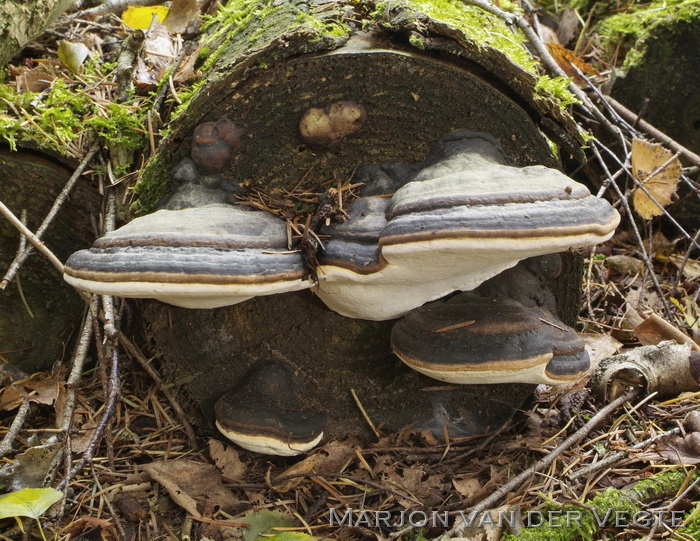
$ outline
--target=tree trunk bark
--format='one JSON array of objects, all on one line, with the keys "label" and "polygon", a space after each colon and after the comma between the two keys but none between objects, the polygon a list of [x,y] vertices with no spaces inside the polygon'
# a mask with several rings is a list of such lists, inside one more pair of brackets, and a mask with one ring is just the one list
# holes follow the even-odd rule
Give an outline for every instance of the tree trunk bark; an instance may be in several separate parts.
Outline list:
[{"label": "tree trunk bark", "polygon": [[35,38],[56,19],[73,4],[75,0],[4,0],[0,5],[0,65],[3,65],[22,49],[28,42]]},{"label": "tree trunk bark", "polygon": [[[194,126],[226,115],[246,131],[228,174],[235,184],[270,190],[303,186],[318,192],[321,186],[348,180],[361,163],[421,162],[434,142],[456,128],[490,133],[499,141],[514,164],[557,166],[543,132],[572,152],[578,152],[577,133],[570,118],[535,92],[537,78],[508,59],[502,52],[468,37],[464,30],[418,12],[410,2],[391,2],[391,10],[374,4],[359,12],[355,2],[267,2],[248,2],[249,11],[237,14],[237,23],[217,34],[221,46],[210,53],[218,58],[208,70],[204,82],[180,116],[171,125],[171,133],[148,166],[137,189],[143,209],[149,209],[168,192],[167,173],[180,158],[188,156]],[[229,308],[191,311],[147,300],[142,306],[147,331],[175,380],[204,414],[209,427],[213,402],[257,359],[282,357],[297,367],[311,388],[307,402],[330,413],[329,434],[338,435],[348,432],[370,434],[350,391],[355,390],[373,422],[382,429],[395,430],[409,424],[441,432],[443,425],[449,426],[452,436],[481,433],[502,425],[533,391],[531,385],[446,386],[410,370],[391,354],[388,337],[393,322],[372,322],[346,318],[332,312],[309,292],[259,297]],[[299,137],[299,119],[311,107],[324,107],[343,99],[362,104],[368,116],[361,130],[331,149],[313,149]],[[580,284],[579,263],[560,281],[565,317],[570,324],[577,311]]]},{"label": "tree trunk bark", "polygon": [[[82,311],[83,302],[73,289],[67,285],[48,261],[35,252],[25,263],[7,289],[0,292],[0,358],[29,373],[49,368],[64,355],[71,338],[70,334]],[[36,231],[71,175],[71,171],[55,162],[34,153],[22,151],[14,152],[0,149],[0,199],[19,217],[23,208],[27,211],[27,227]],[[93,224],[99,213],[101,199],[89,182],[79,181],[72,191],[70,199],[59,212],[55,220],[48,230],[44,240],[49,248],[63,261],[74,251],[91,243],[94,238]],[[20,233],[3,217],[0,221],[0,280],[18,251]]]}]

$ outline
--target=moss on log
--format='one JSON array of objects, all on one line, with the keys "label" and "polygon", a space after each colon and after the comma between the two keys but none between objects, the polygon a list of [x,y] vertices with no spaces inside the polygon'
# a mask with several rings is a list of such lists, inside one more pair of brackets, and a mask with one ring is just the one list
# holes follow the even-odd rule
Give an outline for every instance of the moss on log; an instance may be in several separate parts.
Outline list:
[{"label": "moss on log", "polygon": [[[303,178],[305,186],[314,187],[329,181],[349,178],[359,164],[395,161],[418,162],[436,140],[457,127],[493,133],[517,164],[555,164],[543,133],[572,153],[580,153],[578,131],[570,117],[561,110],[556,99],[541,88],[530,57],[509,28],[501,21],[481,11],[457,2],[370,2],[366,3],[306,1],[282,2],[261,0],[233,2],[204,51],[211,57],[205,64],[206,75],[178,118],[171,123],[169,135],[146,168],[137,187],[140,211],[147,211],[168,192],[168,170],[189,152],[192,131],[198,123],[227,115],[247,130],[240,150],[229,172],[235,182],[267,188],[296,186]],[[298,133],[298,120],[310,107],[322,107],[340,99],[360,102],[368,113],[364,128],[337,148],[321,152],[306,148]],[[489,30],[476,33],[465,22],[476,18]],[[501,36],[491,43],[484,36]]]}]

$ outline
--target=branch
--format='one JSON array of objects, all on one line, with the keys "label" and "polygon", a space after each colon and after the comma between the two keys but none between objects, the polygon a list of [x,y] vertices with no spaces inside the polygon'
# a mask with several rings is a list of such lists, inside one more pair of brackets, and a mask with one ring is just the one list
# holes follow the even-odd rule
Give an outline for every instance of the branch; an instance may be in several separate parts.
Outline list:
[{"label": "branch", "polygon": [[[57,214],[65,200],[67,199],[72,189],[100,147],[96,142],[88,151],[59,194],[44,220],[37,230],[35,235],[30,232],[26,227],[20,230],[30,241],[36,248],[46,256],[59,271],[63,275],[63,266],[60,262],[45,246],[40,240],[47,229]],[[33,252],[31,247],[18,253],[8,270],[0,284],[0,290],[4,290],[27,258]],[[10,210],[0,203],[0,210],[12,223],[12,219],[2,209]],[[13,222],[14,227],[19,227]]]}]

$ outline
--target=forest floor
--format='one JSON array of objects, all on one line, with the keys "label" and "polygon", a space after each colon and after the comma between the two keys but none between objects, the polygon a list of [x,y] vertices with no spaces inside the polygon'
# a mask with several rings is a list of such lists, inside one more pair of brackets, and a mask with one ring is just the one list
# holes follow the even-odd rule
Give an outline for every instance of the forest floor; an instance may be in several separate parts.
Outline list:
[{"label": "forest floor", "polygon": [[[282,541],[329,537],[335,539],[562,539],[700,539],[700,515],[697,465],[700,461],[700,390],[678,387],[663,397],[639,387],[612,406],[594,397],[585,380],[564,388],[540,386],[531,403],[508,425],[489,435],[450,439],[410,428],[370,442],[352,438],[329,442],[302,459],[261,456],[194,433],[173,390],[158,374],[158,359],[147,358],[148,346],[117,337],[109,326],[87,319],[78,335],[86,338],[81,357],[98,357],[82,371],[59,364],[53,372],[37,374],[8,386],[0,393],[2,455],[12,468],[0,471],[0,481],[14,490],[45,479],[61,492],[61,500],[43,513],[42,500],[28,500],[23,510],[0,499],[0,539],[241,539],[253,541],[263,534]],[[669,197],[651,212],[635,184],[644,152],[651,155],[644,166],[665,178],[663,183],[683,184],[686,198],[699,198],[697,162],[682,169],[676,154],[649,145],[633,154],[643,131],[612,115],[611,120],[624,142],[616,147],[615,137],[599,135],[588,144],[586,166],[566,173],[584,177],[619,209],[624,219],[614,239],[586,253],[582,309],[577,329],[589,342],[594,365],[612,355],[673,338],[689,344],[695,352],[700,334],[698,231],[688,230],[665,209],[674,194],[646,193],[647,199]],[[595,63],[595,75],[573,74],[600,106],[599,89],[615,67],[590,28],[579,26],[573,41],[580,43],[575,56],[583,67]],[[115,17],[88,22],[73,15],[58,21],[31,49],[54,55],[62,35],[87,35],[96,24],[108,28],[97,47],[109,51],[109,34],[122,35]],[[92,87],[105,104],[118,93],[118,83],[110,80],[104,66],[91,75],[103,79]],[[44,60],[16,67],[10,77],[36,90],[33,72]],[[174,54],[182,66],[169,86],[185,93],[190,56]],[[583,130],[591,130],[590,110],[583,106],[574,110]],[[77,76],[62,66],[49,68],[68,80]],[[69,438],[61,428],[65,411],[71,411]],[[116,183],[130,184],[136,174],[129,170]],[[72,58],[81,51],[62,52]]]}]

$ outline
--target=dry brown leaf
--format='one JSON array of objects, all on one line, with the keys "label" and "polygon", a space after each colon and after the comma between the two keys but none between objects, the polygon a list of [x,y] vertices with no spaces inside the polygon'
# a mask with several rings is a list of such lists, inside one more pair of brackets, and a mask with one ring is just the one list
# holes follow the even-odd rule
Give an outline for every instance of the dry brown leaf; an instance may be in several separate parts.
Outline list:
[{"label": "dry brown leaf", "polygon": [[639,186],[633,193],[633,204],[636,212],[643,220],[664,214],[661,207],[665,208],[670,203],[675,192],[681,175],[681,164],[678,158],[673,159],[674,153],[657,143],[652,143],[635,137],[632,142],[631,153],[632,172],[635,177],[649,194],[648,196]]},{"label": "dry brown leaf", "polygon": [[196,19],[200,12],[197,0],[174,0],[163,22],[171,34],[184,34],[192,23]]},{"label": "dry brown leaf", "polygon": [[599,71],[590,64],[579,57],[572,51],[564,47],[560,44],[556,42],[549,42],[545,44],[551,55],[567,76],[571,77],[577,82],[584,82],[572,65],[576,67],[579,71],[585,75],[598,75]]},{"label": "dry brown leaf", "polygon": [[206,501],[211,507],[220,506],[227,510],[233,508],[238,502],[233,493],[222,485],[221,476],[213,465],[181,459],[168,461],[154,462],[144,465],[144,471],[154,480],[164,487],[172,499],[194,517],[201,518],[201,514],[198,507]]},{"label": "dry brown leaf", "polygon": [[667,256],[657,256],[657,259],[664,261],[668,261],[674,264],[677,268],[682,269],[682,273],[684,277],[690,280],[695,280],[700,279],[700,261],[693,259],[686,260],[684,256],[676,255],[671,255]]},{"label": "dry brown leaf", "polygon": [[15,77],[18,89],[18,92],[40,92],[51,86],[51,84],[56,78],[55,76],[48,73],[40,68],[33,68],[35,69],[23,70],[21,74]]},{"label": "dry brown leaf", "polygon": [[592,368],[596,367],[601,360],[617,353],[622,346],[622,343],[610,335],[605,334],[579,333],[579,337],[583,339],[588,349],[590,359]]},{"label": "dry brown leaf", "polygon": [[88,447],[97,427],[97,423],[94,421],[85,422],[81,427],[81,433],[72,439],[72,450],[74,453],[81,454],[85,452]]},{"label": "dry brown leaf", "polygon": [[208,443],[210,455],[225,480],[233,482],[241,482],[246,472],[245,466],[239,457],[237,450],[230,446],[216,439],[210,438]]},{"label": "dry brown leaf", "polygon": [[120,537],[113,523],[110,521],[87,515],[74,521],[63,529],[61,533],[67,534],[69,539],[99,539],[103,541],[119,540]]},{"label": "dry brown leaf", "polygon": [[295,464],[277,476],[270,484],[271,488],[280,492],[287,492],[296,487],[299,483],[303,481],[305,476],[313,472],[316,464],[321,458],[318,454],[314,454],[307,457],[303,460]]},{"label": "dry brown leaf", "polygon": [[134,75],[134,83],[138,93],[142,95],[154,89],[162,78],[171,65],[176,55],[176,46],[174,41],[168,32],[166,27],[160,24],[155,24],[144,43],[144,49],[143,58],[139,57]]},{"label": "dry brown leaf", "polygon": [[330,441],[317,451],[320,458],[315,467],[314,471],[320,474],[327,474],[332,473],[337,474],[342,473],[349,463],[356,457],[354,449],[358,442],[348,441]]},{"label": "dry brown leaf", "polygon": [[65,391],[63,384],[57,375],[46,373],[37,373],[27,379],[16,382],[11,385],[4,388],[0,394],[0,409],[6,411],[14,409],[20,405],[24,396],[28,395],[31,402],[47,405],[53,405],[61,396]]},{"label": "dry brown leaf", "polygon": [[661,438],[657,441],[655,450],[646,452],[640,454],[639,458],[647,460],[663,460],[671,463],[687,466],[696,464],[700,464],[700,432],[693,432],[684,436],[677,435],[665,436]]},{"label": "dry brown leaf", "polygon": [[623,255],[613,255],[605,258],[605,265],[611,270],[619,274],[635,274],[642,271],[644,267],[644,262],[631,256]]},{"label": "dry brown leaf", "polygon": [[458,476],[452,479],[452,483],[454,487],[461,496],[467,499],[472,497],[478,493],[481,488],[481,484],[477,477],[470,477],[464,478],[464,476]]}]

